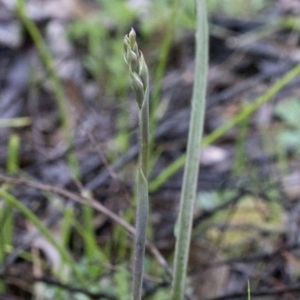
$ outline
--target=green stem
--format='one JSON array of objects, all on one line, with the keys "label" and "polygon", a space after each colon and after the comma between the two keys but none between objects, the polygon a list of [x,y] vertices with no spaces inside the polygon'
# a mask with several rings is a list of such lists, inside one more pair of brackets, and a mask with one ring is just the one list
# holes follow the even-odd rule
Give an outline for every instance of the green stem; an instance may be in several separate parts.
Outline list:
[{"label": "green stem", "polygon": [[208,29],[206,9],[206,5],[205,0],[196,0],[197,19],[196,40],[196,51],[195,76],[192,101],[192,108],[188,140],[186,161],[181,196],[180,208],[178,220],[178,227],[174,263],[174,274],[173,281],[172,300],[179,300],[183,299],[187,268],[191,236],[193,214],[194,200],[196,196],[199,167],[199,151],[202,138],[204,118],[207,77],[208,61]]},{"label": "green stem", "polygon": [[147,87],[145,94],[144,101],[141,109],[139,118],[140,126],[140,140],[141,150],[140,157],[141,155],[140,162],[140,167],[142,170],[146,179],[148,178],[148,165],[149,153],[148,155],[149,149],[149,92]]},{"label": "green stem", "polygon": [[148,167],[149,131],[149,93],[147,87],[142,107],[139,114],[140,132],[140,155],[139,159],[138,182],[137,198],[136,225],[135,251],[134,260],[133,285],[133,300],[140,300],[142,297],[143,265],[144,263],[145,247],[147,226],[149,209],[148,188],[148,183],[147,179]]}]

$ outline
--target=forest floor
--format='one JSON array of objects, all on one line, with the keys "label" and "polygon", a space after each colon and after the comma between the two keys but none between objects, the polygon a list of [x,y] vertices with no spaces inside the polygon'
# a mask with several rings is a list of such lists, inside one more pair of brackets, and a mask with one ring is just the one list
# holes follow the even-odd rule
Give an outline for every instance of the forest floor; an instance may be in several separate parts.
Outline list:
[{"label": "forest floor", "polygon": [[[29,0],[24,7],[12,1],[0,0],[0,296],[0,300],[51,299],[130,299],[135,207],[135,183],[138,148],[138,109],[130,89],[129,76],[123,57],[123,38],[133,25],[137,32],[137,40],[149,66],[151,77],[151,130],[152,138],[149,179],[151,210],[145,268],[144,299],[168,299],[171,281],[166,268],[171,265],[175,242],[174,227],[176,221],[182,181],[182,159],[186,149],[194,71],[194,24],[193,1],[188,1],[180,13],[162,2],[132,1],[50,1]],[[300,2],[278,0],[262,9],[245,12],[242,4],[240,14],[231,15],[218,8],[210,8],[210,56],[203,146],[198,161],[200,169],[189,264],[188,298],[198,300],[247,299],[248,281],[251,287],[251,299],[300,299],[300,84]]]}]

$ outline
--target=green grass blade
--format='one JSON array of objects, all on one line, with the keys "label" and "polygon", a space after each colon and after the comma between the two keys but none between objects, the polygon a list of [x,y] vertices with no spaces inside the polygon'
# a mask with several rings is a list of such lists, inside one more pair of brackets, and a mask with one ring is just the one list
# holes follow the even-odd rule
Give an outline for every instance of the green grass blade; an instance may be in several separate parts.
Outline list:
[{"label": "green grass blade", "polygon": [[12,128],[25,127],[30,125],[31,123],[31,118],[27,117],[15,117],[17,118],[4,119],[0,119],[0,128]]},{"label": "green grass blade", "polygon": [[[297,64],[294,68],[287,73],[273,85],[263,94],[259,97],[253,102],[244,107],[242,111],[222,126],[213,131],[212,133],[207,136],[203,138],[202,146],[206,146],[211,144],[226,133],[229,130],[241,122],[246,119],[251,115],[262,105],[270,100],[288,84],[297,76],[300,74],[300,64]],[[154,192],[172,176],[183,167],[185,160],[185,155],[182,155],[174,162],[169,166],[153,180],[149,185],[149,191]]]},{"label": "green grass blade", "polygon": [[41,59],[44,64],[47,71],[54,86],[54,91],[60,117],[64,134],[65,141],[68,147],[71,149],[68,154],[68,158],[69,166],[71,170],[73,175],[78,178],[80,174],[78,161],[72,146],[73,146],[73,140],[71,126],[68,116],[67,104],[65,99],[63,87],[61,82],[55,71],[53,64],[53,60],[51,55],[44,41],[40,32],[37,27],[32,20],[30,20],[26,14],[25,5],[24,0],[18,0],[17,3],[16,11],[18,15],[32,39],[39,52]]},{"label": "green grass blade", "polygon": [[91,207],[87,206],[83,206],[82,208],[83,218],[83,226],[86,232],[84,236],[85,238],[85,253],[86,257],[92,260],[97,252],[96,239],[94,227],[93,219],[93,210]]},{"label": "green grass blade", "polygon": [[248,279],[248,289],[247,287],[248,293],[248,300],[251,300],[251,293],[250,282]]},{"label": "green grass blade", "polygon": [[7,172],[10,174],[14,174],[18,172],[19,168],[19,161],[20,141],[20,136],[17,134],[11,134],[9,138],[8,150],[7,157]]},{"label": "green grass blade", "polygon": [[66,249],[61,246],[55,239],[50,231],[33,212],[24,205],[12,195],[8,193],[3,189],[0,189],[0,197],[2,197],[8,204],[13,206],[20,210],[21,212],[40,232],[57,250],[61,256],[64,261],[68,264],[74,273],[81,282],[85,282],[81,276],[76,267],[76,264],[71,256]]},{"label": "green grass blade", "polygon": [[184,172],[183,184],[181,194],[179,217],[177,221],[178,229],[176,239],[176,245],[174,263],[174,270],[172,296],[172,300],[179,300],[183,299],[187,270],[188,257],[191,237],[194,202],[196,197],[198,177],[199,167],[199,152],[203,131],[206,92],[208,65],[208,26],[205,0],[196,1],[197,18],[196,41],[196,51],[195,78],[193,91],[191,116],[188,140],[186,162]]}]

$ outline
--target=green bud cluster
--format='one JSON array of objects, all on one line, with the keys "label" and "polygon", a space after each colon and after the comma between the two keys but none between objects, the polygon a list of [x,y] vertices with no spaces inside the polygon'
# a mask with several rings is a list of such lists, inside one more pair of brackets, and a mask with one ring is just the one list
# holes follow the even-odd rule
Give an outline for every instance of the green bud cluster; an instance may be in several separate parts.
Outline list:
[{"label": "green bud cluster", "polygon": [[124,37],[123,43],[124,47],[124,58],[129,67],[130,71],[131,84],[136,95],[136,99],[139,107],[141,109],[143,104],[146,91],[148,88],[148,84],[149,78],[147,65],[146,64],[142,52],[138,48],[136,41],[136,34],[134,30],[135,29],[131,29],[130,33]]}]

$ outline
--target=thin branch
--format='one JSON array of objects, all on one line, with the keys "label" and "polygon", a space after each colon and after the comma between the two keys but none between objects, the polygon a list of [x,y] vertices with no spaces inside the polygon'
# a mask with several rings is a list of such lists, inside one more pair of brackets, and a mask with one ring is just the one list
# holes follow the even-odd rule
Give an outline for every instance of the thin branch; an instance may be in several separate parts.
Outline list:
[{"label": "thin branch", "polygon": [[[23,178],[16,178],[7,176],[0,174],[0,182],[9,183],[17,185],[25,185],[41,190],[50,192],[55,193],[72,200],[83,205],[87,205],[93,207],[97,211],[102,213],[128,231],[131,235],[135,236],[136,232],[135,228],[128,223],[126,221],[94,199],[93,198],[83,197],[77,194],[66,190],[62,188],[46,184],[41,183]],[[159,263],[166,271],[170,276],[171,270],[162,254],[159,251],[151,242],[147,240],[146,243],[146,247],[150,253],[154,256]]]},{"label": "thin branch", "polygon": [[26,282],[42,282],[46,284],[58,287],[63,289],[70,293],[79,293],[84,294],[91,298],[92,299],[99,299],[114,300],[119,299],[115,296],[108,293],[101,292],[97,293],[90,292],[89,290],[81,288],[76,287],[62,282],[45,276],[41,277],[31,277],[26,275],[26,277],[22,276],[15,275],[9,274],[2,274],[4,275],[0,275],[0,278],[7,279],[11,278],[13,279],[17,279],[26,280]]}]

